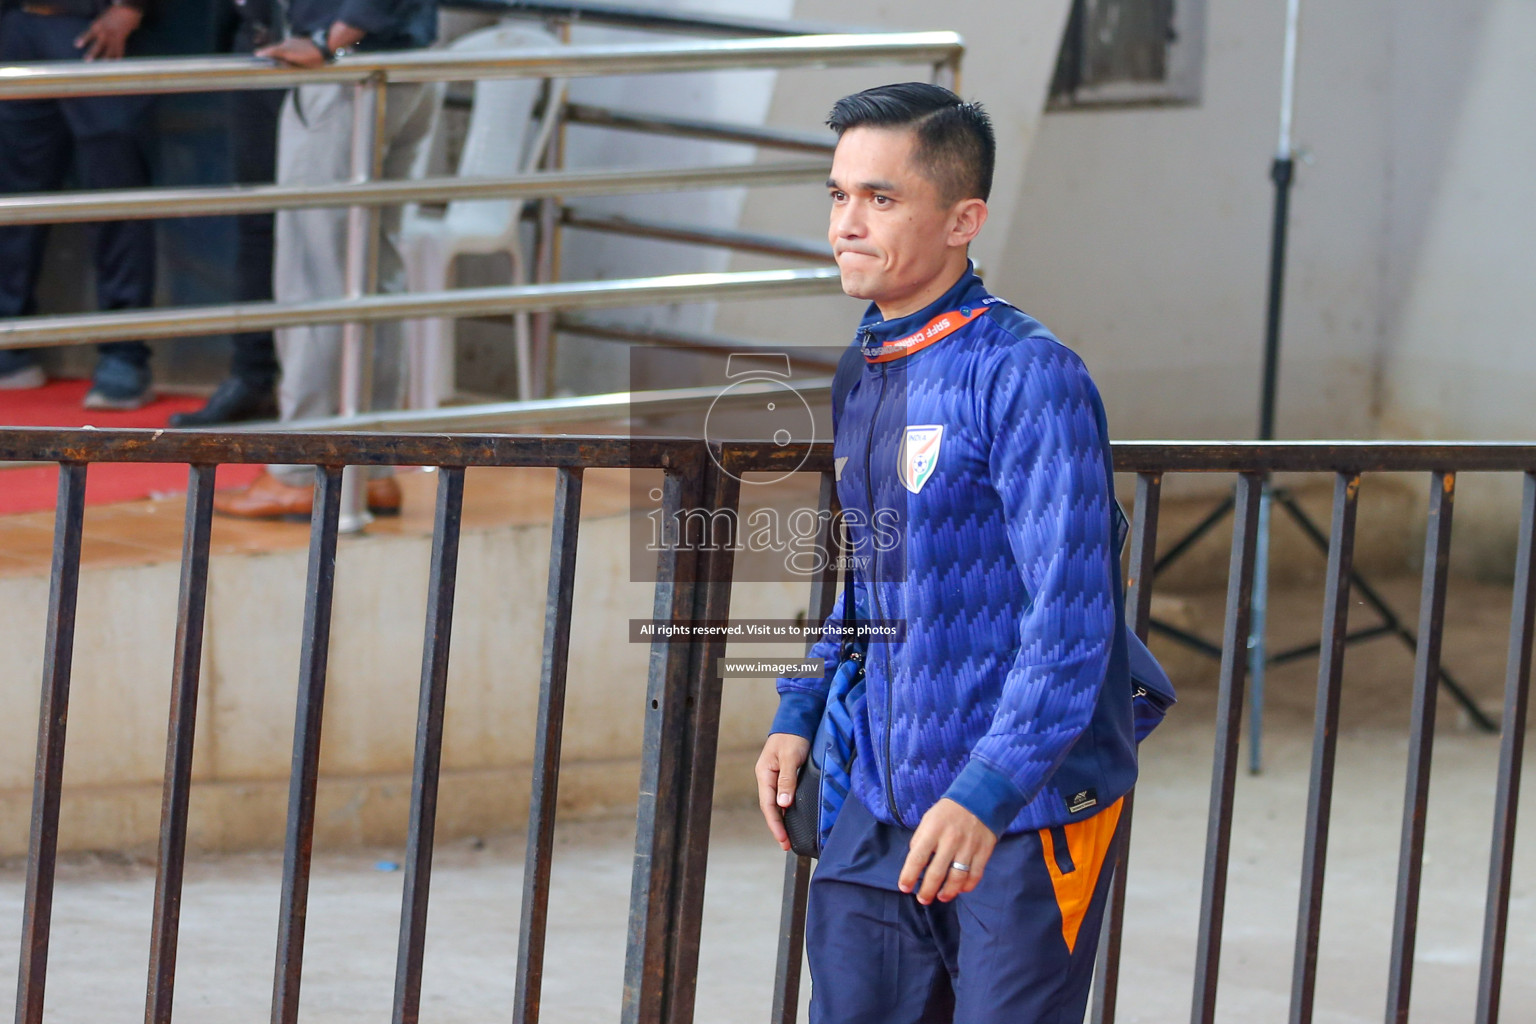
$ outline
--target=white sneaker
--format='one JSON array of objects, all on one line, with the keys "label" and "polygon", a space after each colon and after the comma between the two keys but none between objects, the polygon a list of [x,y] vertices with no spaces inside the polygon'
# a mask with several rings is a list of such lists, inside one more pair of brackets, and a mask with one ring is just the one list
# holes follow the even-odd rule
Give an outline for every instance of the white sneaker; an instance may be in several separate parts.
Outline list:
[{"label": "white sneaker", "polygon": [[47,380],[46,374],[40,366],[34,365],[28,365],[0,375],[0,390],[19,390],[40,388],[46,384]]},{"label": "white sneaker", "polygon": [[155,400],[155,395],[148,387],[134,394],[123,396],[110,396],[101,389],[93,387],[84,398],[82,405],[84,409],[102,411],[137,411]]}]

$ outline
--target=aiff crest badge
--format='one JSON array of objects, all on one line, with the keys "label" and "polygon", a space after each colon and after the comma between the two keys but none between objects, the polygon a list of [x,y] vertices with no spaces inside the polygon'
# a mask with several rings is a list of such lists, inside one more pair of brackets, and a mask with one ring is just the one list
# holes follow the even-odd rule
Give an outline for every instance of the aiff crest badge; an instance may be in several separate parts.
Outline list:
[{"label": "aiff crest badge", "polygon": [[943,425],[907,426],[898,454],[898,475],[904,487],[915,495],[932,476],[936,467],[943,434]]}]

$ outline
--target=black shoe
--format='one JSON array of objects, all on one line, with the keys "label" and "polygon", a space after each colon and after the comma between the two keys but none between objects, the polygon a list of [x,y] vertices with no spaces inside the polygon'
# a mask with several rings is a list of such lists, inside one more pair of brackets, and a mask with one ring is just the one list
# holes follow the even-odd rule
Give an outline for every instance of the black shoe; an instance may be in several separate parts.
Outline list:
[{"label": "black shoe", "polygon": [[229,377],[222,382],[202,409],[172,414],[168,424],[175,428],[195,428],[251,420],[277,419],[278,411],[274,390],[271,385],[262,386],[254,385],[239,377]]}]

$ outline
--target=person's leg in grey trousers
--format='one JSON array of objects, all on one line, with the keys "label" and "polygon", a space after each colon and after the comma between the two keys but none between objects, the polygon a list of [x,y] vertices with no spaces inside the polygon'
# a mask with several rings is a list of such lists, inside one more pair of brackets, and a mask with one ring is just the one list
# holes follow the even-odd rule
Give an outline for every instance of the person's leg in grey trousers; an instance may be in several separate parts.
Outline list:
[{"label": "person's leg in grey trousers", "polygon": [[[349,176],[355,87],[341,84],[317,84],[295,88],[283,106],[279,131],[277,181],[284,185],[324,184],[346,180]],[[343,208],[280,210],[276,216],[273,293],[278,304],[343,298],[346,290],[345,269],[347,209]],[[278,397],[282,421],[330,416],[337,414],[342,328],[330,324],[281,328],[274,333],[282,373]],[[387,87],[383,171],[384,178],[406,178],[432,125],[434,92],[428,85],[398,84]],[[397,407],[401,396],[402,337],[399,323],[374,325],[373,399],[375,408]],[[378,291],[402,291],[405,278],[399,249],[400,211],[394,206],[382,210],[378,257]],[[287,485],[307,485],[313,481],[313,468],[306,466],[272,466],[270,471]]]}]

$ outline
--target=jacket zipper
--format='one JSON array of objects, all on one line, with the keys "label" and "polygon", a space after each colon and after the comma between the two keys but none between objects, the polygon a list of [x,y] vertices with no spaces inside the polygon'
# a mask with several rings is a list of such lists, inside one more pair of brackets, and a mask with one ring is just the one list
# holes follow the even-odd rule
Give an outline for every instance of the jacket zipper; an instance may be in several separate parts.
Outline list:
[{"label": "jacket zipper", "polygon": [[[882,644],[886,673],[886,701],[884,731],[884,778],[888,809],[895,823],[905,827],[894,798],[893,778],[891,768],[891,729],[893,710],[893,690],[894,678],[891,668],[888,645]],[[875,407],[870,417],[866,440],[864,465],[866,498],[871,520],[875,514],[875,506],[871,470],[873,437],[878,416],[884,401],[887,383],[886,366],[883,362],[880,366],[880,386]],[[871,594],[876,620],[884,620],[879,593],[879,549],[871,526]],[[866,328],[861,330],[861,345],[868,340],[870,331]]]}]

